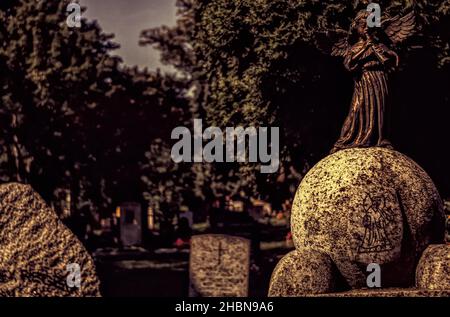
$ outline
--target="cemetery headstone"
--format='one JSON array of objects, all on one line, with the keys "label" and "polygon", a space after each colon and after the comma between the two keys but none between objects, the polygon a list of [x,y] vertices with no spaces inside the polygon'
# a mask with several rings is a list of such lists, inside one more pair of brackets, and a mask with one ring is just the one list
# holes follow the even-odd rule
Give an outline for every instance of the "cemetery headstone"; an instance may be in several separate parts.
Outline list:
[{"label": "cemetery headstone", "polygon": [[123,203],[120,208],[120,235],[121,241],[123,246],[130,246],[137,245],[141,244],[142,240],[142,217],[141,208],[140,204],[136,203]]},{"label": "cemetery headstone", "polygon": [[244,297],[248,296],[249,273],[250,257],[250,240],[244,238],[225,235],[218,235],[209,234],[193,236],[191,242],[190,265],[190,281],[189,296],[194,297],[198,296],[205,297]]},{"label": "cemetery headstone", "polygon": [[186,211],[182,213],[180,213],[180,219],[182,218],[186,218],[189,224],[189,227],[192,227],[194,223],[193,212],[191,211]]}]

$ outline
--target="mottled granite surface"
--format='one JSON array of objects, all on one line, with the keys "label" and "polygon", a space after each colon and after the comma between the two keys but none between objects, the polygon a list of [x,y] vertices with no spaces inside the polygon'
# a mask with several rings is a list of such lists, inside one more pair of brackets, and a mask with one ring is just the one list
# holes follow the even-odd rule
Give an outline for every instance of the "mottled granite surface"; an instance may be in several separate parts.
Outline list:
[{"label": "mottled granite surface", "polygon": [[423,254],[416,269],[416,283],[417,287],[432,290],[450,290],[450,244],[445,245],[432,245],[427,248]]},{"label": "mottled granite surface", "polygon": [[[18,296],[22,297],[35,296],[43,297],[58,296],[100,296],[99,285],[93,261],[83,246],[70,230],[65,227],[56,214],[30,186],[15,183],[0,185],[0,296]],[[81,271],[81,288],[69,288],[67,281],[69,264],[79,264]]]},{"label": "mottled granite surface", "polygon": [[313,271],[307,267],[306,263],[322,263],[314,270],[321,275],[329,269],[329,262],[322,259],[328,257],[351,288],[356,289],[367,287],[367,266],[371,263],[379,264],[381,268],[381,283],[384,288],[399,287],[413,287],[415,283],[416,266],[424,250],[431,244],[444,243],[444,217],[442,201],[433,182],[423,169],[408,157],[396,151],[384,148],[374,147],[343,150],[326,157],[312,168],[303,179],[297,191],[293,204],[291,215],[291,229],[296,250],[303,253],[313,251],[313,258],[301,259],[299,264],[290,264],[290,268],[285,267],[294,260],[291,254],[280,262],[272,277],[271,289],[281,289],[282,280],[289,281],[286,287],[297,290],[301,294],[309,288],[311,293],[323,293],[323,285],[332,285],[335,275],[326,282],[317,283],[317,288],[311,287],[311,281],[318,281],[319,277],[311,276],[309,283],[293,282],[286,275],[299,276],[314,275]]},{"label": "mottled granite surface", "polygon": [[431,290],[415,288],[390,288],[388,289],[361,289],[338,293],[320,294],[322,295],[311,294],[307,296],[337,297],[450,297],[450,290]]},{"label": "mottled granite surface", "polygon": [[291,219],[293,237],[296,249],[309,249],[323,252],[331,257],[352,287],[365,287],[365,269],[370,262],[382,265],[384,286],[414,285],[415,266],[422,253],[429,244],[442,242],[444,238],[444,220],[443,205],[437,190],[429,176],[413,160],[398,152],[383,148],[345,149],[327,157],[321,161],[308,172],[299,187],[294,200]]},{"label": "mottled granite surface", "polygon": [[318,294],[332,292],[335,286],[335,270],[331,258],[325,254],[310,250],[294,250],[283,257],[277,265],[272,275],[272,281],[269,291],[269,296],[278,297],[298,296],[302,294]]}]

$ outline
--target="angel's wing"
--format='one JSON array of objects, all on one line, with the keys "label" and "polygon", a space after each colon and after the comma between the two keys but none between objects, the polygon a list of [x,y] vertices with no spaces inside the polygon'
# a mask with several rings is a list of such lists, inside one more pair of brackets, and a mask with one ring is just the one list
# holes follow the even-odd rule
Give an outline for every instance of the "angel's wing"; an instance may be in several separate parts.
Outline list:
[{"label": "angel's wing", "polygon": [[398,44],[404,41],[414,33],[416,25],[415,18],[415,14],[413,10],[407,14],[403,16],[398,15],[392,18],[389,18],[382,21],[382,26],[385,33],[394,44]]},{"label": "angel's wing", "polygon": [[343,56],[347,51],[349,46],[347,41],[348,37],[348,32],[344,30],[340,29],[334,30],[328,30],[324,32],[317,33],[315,37],[315,43],[319,50],[326,54],[330,54],[333,56]]},{"label": "angel's wing", "polygon": [[342,56],[340,57],[346,56],[347,53],[350,47],[349,43],[348,42],[348,38],[346,37],[341,39],[333,45],[331,53],[332,56]]}]

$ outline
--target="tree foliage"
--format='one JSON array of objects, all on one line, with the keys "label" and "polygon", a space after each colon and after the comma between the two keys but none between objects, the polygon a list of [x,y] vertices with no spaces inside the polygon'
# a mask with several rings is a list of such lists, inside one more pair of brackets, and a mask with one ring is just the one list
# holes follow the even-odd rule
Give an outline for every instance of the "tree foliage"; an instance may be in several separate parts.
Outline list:
[{"label": "tree foliage", "polygon": [[[340,61],[320,52],[317,42],[328,30],[348,29],[356,10],[365,8],[365,1],[235,0],[179,0],[179,23],[173,28],[158,28],[142,32],[142,43],[154,45],[162,50],[163,60],[175,66],[190,79],[196,92],[192,102],[197,108],[197,114],[207,120],[209,125],[225,126],[261,126],[274,125],[282,128],[283,166],[279,174],[268,179],[259,175],[254,166],[215,166],[209,182],[214,183],[216,178],[227,179],[234,184],[235,192],[243,188],[262,196],[279,195],[278,187],[293,189],[301,176],[309,167],[327,154],[337,137],[351,98],[352,84],[350,74],[346,73]],[[445,139],[445,118],[448,114],[449,34],[449,1],[383,1],[379,0],[383,13],[391,16],[415,10],[417,16],[418,32],[402,53],[402,69],[393,79],[394,143],[396,148],[410,155],[423,165],[449,194],[447,158],[441,152]]]},{"label": "tree foliage", "polygon": [[[0,178],[2,182],[17,181],[30,183],[49,201],[55,200],[61,190],[70,189],[76,211],[84,208],[109,213],[115,205],[127,200],[147,201],[156,210],[170,216],[184,206],[194,210],[213,197],[241,193],[267,198],[275,204],[291,197],[303,174],[316,162],[327,154],[337,137],[351,98],[352,81],[339,60],[321,53],[316,45],[327,30],[338,28],[347,29],[355,11],[363,6],[359,1],[241,0],[178,0],[179,15],[176,26],[150,29],[142,32],[141,45],[155,45],[161,52],[162,62],[176,67],[178,73],[166,74],[122,66],[119,57],[113,55],[116,46],[111,35],[104,34],[96,22],[84,20],[81,28],[67,28],[66,2],[57,0],[39,1],[14,0],[0,3]],[[413,157],[431,174],[445,194],[450,194],[448,157],[443,151],[447,136],[449,64],[449,1],[380,1],[383,11],[391,15],[414,9],[418,16],[419,32],[402,52],[402,68],[393,78],[394,144],[397,149]],[[193,117],[205,119],[204,125],[229,126],[280,126],[282,133],[282,166],[278,173],[268,177],[259,173],[259,166],[252,164],[174,164],[170,158],[171,132],[175,126],[191,126]]]},{"label": "tree foliage", "polygon": [[113,36],[104,34],[96,22],[83,20],[81,28],[70,28],[66,25],[67,11],[67,1],[11,1],[0,6],[0,84],[1,94],[0,105],[1,135],[0,177],[3,182],[16,181],[31,183],[48,201],[58,200],[61,190],[71,190],[75,210],[87,209],[110,214],[114,206],[126,200],[142,200],[142,192],[147,188],[141,181],[143,170],[140,166],[148,160],[145,156],[154,140],[170,137],[171,126],[183,120],[189,111],[183,95],[184,83],[172,76],[121,66],[119,57],[113,55],[114,49],[118,47],[113,41]]}]

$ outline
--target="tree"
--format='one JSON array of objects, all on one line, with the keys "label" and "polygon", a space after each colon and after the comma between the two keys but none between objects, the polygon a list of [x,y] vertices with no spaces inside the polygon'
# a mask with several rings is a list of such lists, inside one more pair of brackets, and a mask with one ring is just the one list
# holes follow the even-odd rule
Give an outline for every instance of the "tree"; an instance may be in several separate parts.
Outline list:
[{"label": "tree", "polygon": [[56,188],[67,188],[78,192],[87,184],[81,175],[83,168],[93,163],[93,156],[85,142],[93,128],[90,123],[98,118],[103,110],[98,105],[105,105],[108,97],[118,88],[110,81],[117,69],[120,59],[107,54],[118,46],[111,42],[112,36],[103,34],[95,22],[84,22],[81,29],[70,29],[65,23],[66,18],[65,3],[58,1],[40,1],[36,2],[14,1],[0,12],[2,41],[0,48],[0,58],[4,64],[2,78],[2,118],[4,123],[2,134],[5,149],[3,153],[3,180],[28,182],[35,186],[45,198],[51,199]]},{"label": "tree", "polygon": [[[256,173],[255,166],[243,165],[230,167],[217,166],[206,184],[210,187],[218,178],[223,183],[228,181],[235,185],[233,192],[245,189],[259,196],[279,200],[281,191],[273,191],[279,186],[292,190],[309,167],[327,154],[337,137],[351,98],[352,83],[350,74],[346,73],[340,61],[320,52],[316,40],[328,30],[338,28],[347,29],[357,9],[364,8],[363,1],[345,2],[341,1],[253,0],[184,0],[176,2],[180,10],[177,26],[152,29],[142,33],[142,44],[154,45],[162,51],[163,61],[176,67],[190,79],[195,92],[192,103],[197,106],[196,113],[207,120],[208,124],[221,127],[242,125],[247,126],[275,125],[282,128],[283,164],[279,174],[267,178]],[[394,78],[394,116],[395,132],[393,139],[396,148],[414,157],[429,171],[446,192],[450,194],[450,184],[447,177],[449,169],[444,162],[449,159],[439,152],[445,141],[445,118],[448,113],[448,90],[445,86],[448,81],[449,63],[448,29],[449,25],[449,2],[415,1],[380,1],[384,13],[393,15],[413,9],[417,12],[419,32],[403,55],[402,71]],[[291,179],[291,185],[285,185],[285,179]],[[292,197],[292,193],[283,193],[284,197]],[[433,110],[425,110],[425,105],[431,106]]]},{"label": "tree", "polygon": [[105,215],[110,213],[116,205],[126,200],[142,200],[142,193],[147,186],[141,182],[142,170],[140,166],[146,162],[145,154],[155,140],[170,136],[170,127],[183,118],[187,112],[182,101],[184,82],[156,72],[121,66],[119,57],[112,55],[118,46],[112,42],[113,36],[104,34],[96,22],[83,20],[81,28],[70,28],[65,24],[67,16],[65,1],[47,1],[12,1],[0,7],[0,64],[1,70],[0,81],[1,97],[0,119],[2,124],[0,133],[0,177],[3,182],[16,181],[30,183],[49,203],[58,200],[60,193],[69,190],[72,194],[73,208],[78,211],[85,209]]}]

